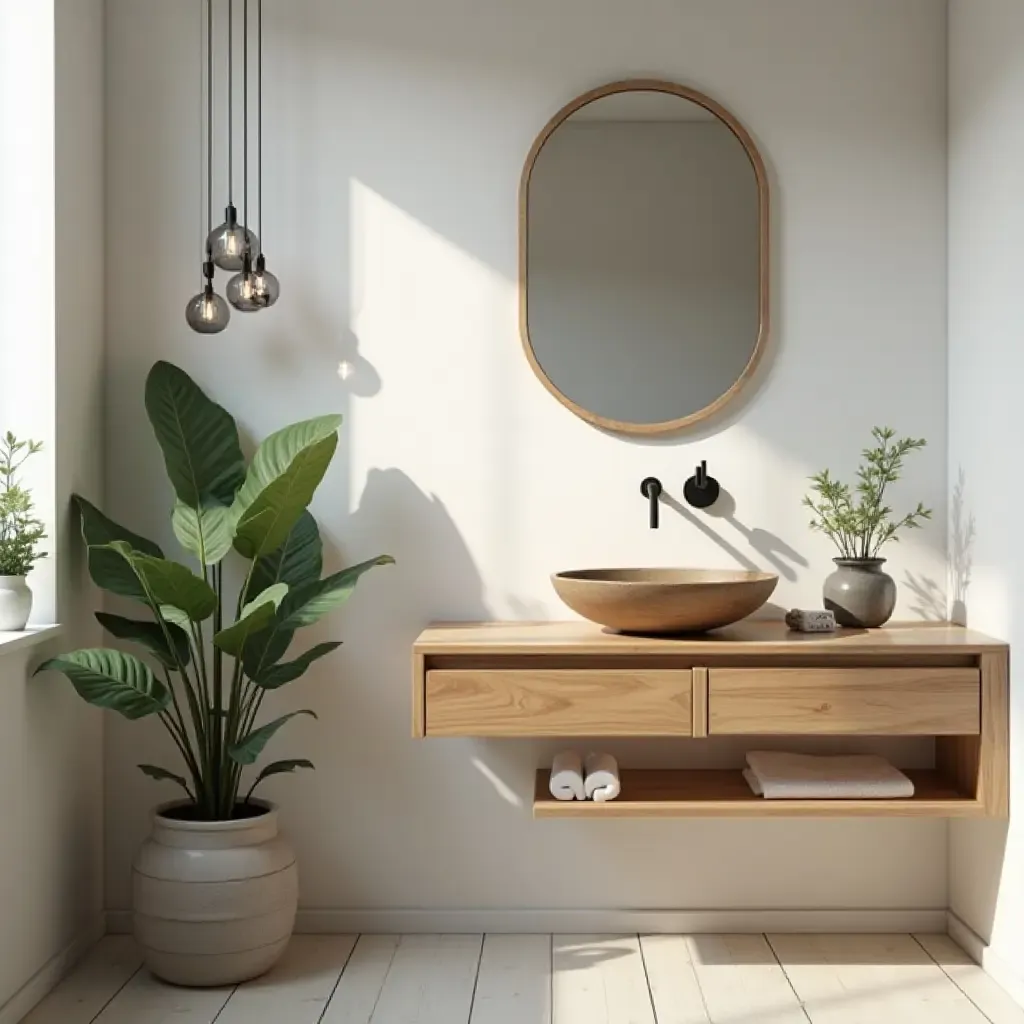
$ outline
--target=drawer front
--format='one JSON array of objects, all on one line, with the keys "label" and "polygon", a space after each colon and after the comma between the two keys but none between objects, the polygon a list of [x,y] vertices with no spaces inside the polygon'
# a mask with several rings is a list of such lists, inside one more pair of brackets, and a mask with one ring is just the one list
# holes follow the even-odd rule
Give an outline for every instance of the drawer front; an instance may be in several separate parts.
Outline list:
[{"label": "drawer front", "polygon": [[760,669],[712,669],[709,674],[709,731],[711,735],[881,734],[896,735],[963,735],[980,733],[980,673],[971,668]]},{"label": "drawer front", "polygon": [[692,674],[689,669],[679,670],[439,670],[426,672],[426,732],[427,736],[686,736],[692,735]]}]

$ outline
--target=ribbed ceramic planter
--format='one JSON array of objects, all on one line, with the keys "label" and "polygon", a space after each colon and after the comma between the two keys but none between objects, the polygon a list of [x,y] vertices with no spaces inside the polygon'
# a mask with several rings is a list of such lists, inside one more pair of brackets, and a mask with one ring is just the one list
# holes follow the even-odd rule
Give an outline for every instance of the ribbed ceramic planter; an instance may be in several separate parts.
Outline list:
[{"label": "ribbed ceramic planter", "polygon": [[0,631],[20,631],[25,628],[31,612],[33,597],[25,576],[0,576]]},{"label": "ribbed ceramic planter", "polygon": [[834,558],[836,569],[826,580],[823,589],[824,607],[833,612],[839,625],[848,627],[871,628],[883,625],[892,616],[896,602],[897,590],[895,582],[882,568],[886,560],[881,558],[867,559],[850,559]]},{"label": "ribbed ceramic planter", "polygon": [[219,822],[188,821],[169,816],[185,805],[184,801],[159,807],[154,815],[152,835],[142,846],[133,865],[134,932],[151,973],[171,983],[195,987],[229,985],[256,977],[270,969],[283,954],[293,930],[298,898],[297,866],[292,848],[278,832],[276,807],[261,802],[264,812],[255,817]]}]

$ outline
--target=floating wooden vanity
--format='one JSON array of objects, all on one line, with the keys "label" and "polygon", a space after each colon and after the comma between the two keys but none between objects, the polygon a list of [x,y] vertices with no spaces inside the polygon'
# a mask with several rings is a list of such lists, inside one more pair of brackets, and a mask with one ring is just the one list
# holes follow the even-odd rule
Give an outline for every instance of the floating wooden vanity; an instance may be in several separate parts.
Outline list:
[{"label": "floating wooden vanity", "polygon": [[916,782],[914,798],[893,800],[766,800],[751,794],[739,770],[622,770],[622,796],[608,803],[555,801],[547,792],[547,769],[537,772],[534,812],[536,817],[713,816],[1006,816],[1008,812],[1008,649],[1005,644],[964,628],[941,624],[897,625],[870,631],[844,630],[834,634],[795,634],[779,622],[749,621],[696,638],[650,638],[612,634],[585,622],[441,624],[427,629],[414,645],[413,736],[422,737],[672,737],[697,742],[719,736],[934,736],[935,768],[905,772]]}]

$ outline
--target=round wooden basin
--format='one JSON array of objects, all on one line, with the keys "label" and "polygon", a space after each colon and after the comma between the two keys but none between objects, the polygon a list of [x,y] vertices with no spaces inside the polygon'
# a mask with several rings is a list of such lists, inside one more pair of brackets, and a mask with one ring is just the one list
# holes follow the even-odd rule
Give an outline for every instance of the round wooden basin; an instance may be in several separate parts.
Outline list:
[{"label": "round wooden basin", "polygon": [[558,595],[569,607],[587,619],[616,631],[659,634],[707,631],[733,623],[753,613],[767,601],[777,585],[778,578],[776,574],[731,570],[622,568],[574,570],[553,574],[552,581]]}]

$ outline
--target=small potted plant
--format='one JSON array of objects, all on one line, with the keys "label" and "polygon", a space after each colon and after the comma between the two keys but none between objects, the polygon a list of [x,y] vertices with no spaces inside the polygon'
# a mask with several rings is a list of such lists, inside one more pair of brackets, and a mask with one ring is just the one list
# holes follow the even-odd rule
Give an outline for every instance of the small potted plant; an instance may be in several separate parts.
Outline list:
[{"label": "small potted plant", "polygon": [[[295,855],[278,830],[276,808],[253,793],[267,777],[314,767],[307,759],[280,760],[255,768],[264,748],[290,719],[315,712],[295,709],[261,724],[260,713],[265,696],[301,677],[313,662],[337,649],[339,642],[320,642],[287,661],[286,653],[296,634],[344,604],[365,571],[394,560],[383,555],[328,575],[322,575],[322,543],[317,525],[307,508],[336,451],[341,416],[327,415],[289,426],[264,439],[247,466],[234,419],[175,365],[158,361],[146,379],[146,407],[176,496],[171,525],[192,566],[167,558],[157,544],[116,523],[83,498],[76,496],[91,577],[102,589],[141,605],[142,619],[99,611],[96,618],[113,637],[138,645],[144,658],[111,647],[79,650],[50,659],[38,669],[63,672],[84,700],[132,719],[157,717],[180,755],[182,767],[139,764],[146,776],[180,786],[186,798],[156,808],[151,835],[136,856],[133,873],[134,931],[151,972],[172,983],[197,986],[231,985],[268,971],[284,951],[293,929],[298,893]],[[240,572],[224,571],[229,555],[240,561]]]},{"label": "small potted plant", "polygon": [[896,604],[896,584],[882,568],[886,560],[878,555],[889,541],[898,541],[900,530],[920,528],[922,521],[932,518],[932,511],[919,502],[913,511],[898,519],[893,519],[893,510],[886,502],[886,489],[901,477],[905,456],[926,446],[925,439],[897,438],[891,428],[874,427],[872,433],[876,446],[864,450],[854,487],[834,479],[827,469],[811,477],[813,494],[805,496],[803,503],[813,514],[810,527],[826,534],[837,547],[840,556],[833,559],[837,568],[826,580],[824,586],[824,607],[833,611],[839,625],[864,628],[882,626],[891,616]]},{"label": "small potted plant", "polygon": [[0,631],[19,631],[25,628],[32,609],[32,593],[27,584],[27,576],[37,561],[46,555],[37,548],[46,535],[43,523],[36,517],[31,492],[19,483],[19,471],[27,459],[42,450],[42,442],[20,441],[9,431],[0,442]]}]

